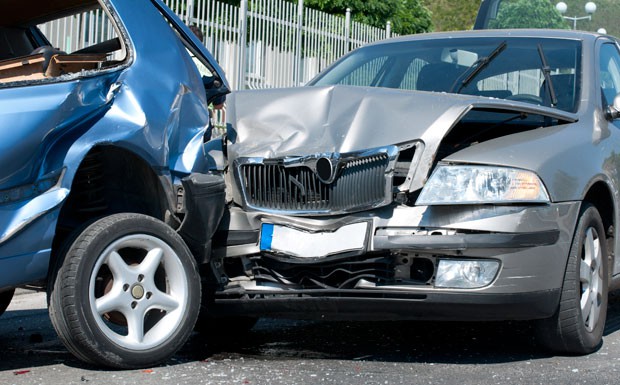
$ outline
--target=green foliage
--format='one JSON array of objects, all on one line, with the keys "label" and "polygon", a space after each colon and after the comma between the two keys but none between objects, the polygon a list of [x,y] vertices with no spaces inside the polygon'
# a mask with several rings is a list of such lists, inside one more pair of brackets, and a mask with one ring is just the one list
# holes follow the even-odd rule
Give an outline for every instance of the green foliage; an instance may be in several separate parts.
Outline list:
[{"label": "green foliage", "polygon": [[[351,7],[355,20],[365,21],[382,28],[385,27],[386,21],[390,20],[394,26],[393,31],[404,34],[434,30],[439,31],[466,30],[472,28],[481,0],[386,0],[382,1],[372,0],[368,1],[360,0],[305,0],[305,4],[311,7],[335,14],[344,15],[346,8]],[[598,8],[590,20],[581,20],[577,22],[577,28],[586,31],[596,31],[601,27],[606,29],[609,34],[620,37],[620,0],[594,0]],[[542,8],[546,14],[552,15],[553,23],[551,28],[572,28],[572,22],[565,20],[560,23],[559,14],[553,9],[558,0],[506,0],[514,10],[511,17],[516,14],[520,19],[524,15],[533,13],[534,9]],[[568,10],[565,16],[586,16],[584,7],[587,0],[563,0],[568,6]],[[238,6],[241,0],[221,0],[224,2]]]},{"label": "green foliage", "polygon": [[513,0],[509,1],[505,0],[502,3],[498,12],[497,19],[493,20],[489,24],[490,28],[504,29],[507,28],[541,28],[562,29],[569,28],[560,14],[549,0]]},{"label": "green foliage", "polygon": [[435,31],[445,31],[468,30],[472,28],[474,24],[478,9],[480,5],[480,0],[424,0],[424,4],[430,11],[432,15],[432,20]]},{"label": "green foliage", "polygon": [[347,8],[350,8],[353,20],[374,26],[380,28],[384,28],[389,20],[392,24],[392,31],[401,34],[408,34],[424,32],[431,30],[432,26],[431,16],[429,10],[418,0],[305,0],[304,4],[309,7],[317,9],[331,14],[340,15],[344,15]]},{"label": "green foliage", "polygon": [[430,11],[418,0],[403,0],[395,15],[391,20],[393,30],[399,34],[403,35],[408,34],[420,33],[432,31],[433,27]]}]

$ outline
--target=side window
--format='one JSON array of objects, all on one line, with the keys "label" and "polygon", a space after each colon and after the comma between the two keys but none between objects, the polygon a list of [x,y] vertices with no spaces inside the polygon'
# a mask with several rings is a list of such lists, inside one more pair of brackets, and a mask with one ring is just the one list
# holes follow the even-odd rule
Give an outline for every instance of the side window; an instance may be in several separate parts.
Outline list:
[{"label": "side window", "polygon": [[[0,87],[4,83],[44,80],[62,77],[63,80],[91,75],[96,71],[113,67],[125,62],[127,54],[124,44],[107,13],[97,4],[94,8],[89,2],[77,9],[73,3],[54,2],[42,10],[35,4],[27,5],[29,1],[25,0],[24,8],[30,11],[11,18],[9,25],[0,26],[0,41],[9,42],[0,46],[0,74]],[[41,21],[40,25],[32,25],[31,20]],[[56,15],[63,15],[59,18],[55,18]]]},{"label": "side window", "polygon": [[620,55],[615,45],[611,44],[605,44],[601,47],[600,56],[600,60],[599,64],[600,68],[600,76],[601,88],[603,96],[603,101],[606,105],[612,103],[614,98],[620,91]]}]

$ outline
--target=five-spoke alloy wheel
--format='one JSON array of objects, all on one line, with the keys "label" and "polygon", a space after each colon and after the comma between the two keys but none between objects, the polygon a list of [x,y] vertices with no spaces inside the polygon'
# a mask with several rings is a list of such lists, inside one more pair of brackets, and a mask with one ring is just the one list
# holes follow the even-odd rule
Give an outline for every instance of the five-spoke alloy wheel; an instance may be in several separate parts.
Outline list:
[{"label": "five-spoke alloy wheel", "polygon": [[78,235],[68,250],[55,278],[50,294],[50,315],[55,328],[66,346],[77,356],[87,362],[121,368],[134,368],[154,365],[166,359],[183,345],[191,333],[198,314],[200,302],[200,280],[194,259],[183,241],[170,227],[155,219],[140,214],[117,214],[99,220]]}]

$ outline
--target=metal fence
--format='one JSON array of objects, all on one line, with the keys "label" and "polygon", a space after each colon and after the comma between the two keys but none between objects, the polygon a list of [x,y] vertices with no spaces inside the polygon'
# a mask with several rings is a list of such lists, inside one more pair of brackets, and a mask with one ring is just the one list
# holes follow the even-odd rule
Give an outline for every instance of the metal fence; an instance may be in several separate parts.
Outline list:
[{"label": "metal fence", "polygon": [[[238,7],[215,0],[165,0],[166,4],[187,24],[197,26],[204,34],[203,42],[225,71],[233,89],[250,89],[297,86],[305,83],[338,58],[351,50],[367,43],[389,37],[391,33],[389,22],[384,30],[353,21],[350,10],[340,16],[327,14],[304,6],[303,0],[295,2],[283,0],[241,0]],[[39,26],[54,46],[69,52],[115,37],[115,32],[105,14],[100,11],[92,11],[73,17],[64,18]]]},{"label": "metal fence", "polygon": [[117,37],[116,32],[106,14],[102,10],[99,9],[79,14],[75,16],[64,17],[38,26],[40,30],[47,38],[53,46],[58,48],[63,51],[70,53],[94,44]]},{"label": "metal fence", "polygon": [[304,6],[303,0],[295,2],[280,0],[241,0],[238,7],[212,0],[166,0],[167,5],[174,11],[189,25],[196,25],[204,34],[204,43],[225,70],[233,89],[249,89],[296,86],[304,84],[336,59],[353,49],[373,41],[386,38],[392,35],[389,22],[385,29],[378,28],[352,21],[350,9],[342,16],[328,14]]}]

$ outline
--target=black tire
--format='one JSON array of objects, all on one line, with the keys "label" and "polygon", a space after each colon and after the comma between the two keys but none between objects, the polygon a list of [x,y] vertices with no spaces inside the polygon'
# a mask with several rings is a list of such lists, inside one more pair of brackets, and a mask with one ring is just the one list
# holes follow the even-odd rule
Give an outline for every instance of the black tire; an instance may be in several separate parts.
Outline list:
[{"label": "black tire", "polygon": [[9,306],[14,294],[15,290],[16,289],[11,289],[0,292],[0,315],[1,315],[5,312],[8,307]]},{"label": "black tire", "polygon": [[607,311],[608,293],[608,253],[605,233],[601,218],[596,208],[590,204],[584,202],[574,236],[567,263],[559,307],[551,318],[539,321],[537,329],[539,339],[546,347],[555,352],[565,354],[588,354],[596,350],[601,346]]},{"label": "black tire", "polygon": [[50,318],[61,340],[74,355],[85,362],[116,368],[138,368],[152,366],[166,360],[186,342],[192,332],[199,312],[201,292],[196,263],[188,248],[176,232],[159,220],[139,214],[116,214],[98,220],[79,234],[69,248],[49,286]]}]

